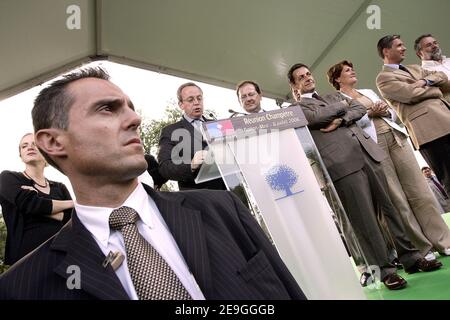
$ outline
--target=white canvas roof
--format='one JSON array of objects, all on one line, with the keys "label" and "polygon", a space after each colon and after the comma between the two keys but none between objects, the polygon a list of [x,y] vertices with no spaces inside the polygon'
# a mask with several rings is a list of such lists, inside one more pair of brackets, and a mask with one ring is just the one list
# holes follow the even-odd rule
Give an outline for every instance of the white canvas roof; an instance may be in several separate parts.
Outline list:
[{"label": "white canvas roof", "polygon": [[302,62],[310,66],[322,91],[332,91],[324,75],[329,66],[343,59],[352,60],[358,73],[360,87],[375,88],[374,79],[382,63],[376,52],[376,42],[386,34],[401,34],[408,48],[406,63],[420,63],[413,50],[413,40],[422,33],[432,33],[440,42],[444,52],[450,52],[449,22],[450,0],[383,0],[377,1],[355,0],[112,0],[0,0],[0,99],[13,95],[83,63],[95,59],[105,59],[231,88],[243,79],[250,79],[260,83],[265,96],[285,99],[289,91],[286,72],[293,63]]}]

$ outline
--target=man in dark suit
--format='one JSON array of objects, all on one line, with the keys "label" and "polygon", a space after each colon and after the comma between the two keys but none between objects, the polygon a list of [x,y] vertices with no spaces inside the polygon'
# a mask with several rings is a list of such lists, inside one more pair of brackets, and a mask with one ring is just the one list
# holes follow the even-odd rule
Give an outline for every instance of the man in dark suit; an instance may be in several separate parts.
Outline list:
[{"label": "man in dark suit", "polygon": [[208,120],[203,115],[203,93],[200,87],[192,82],[181,84],[177,91],[177,95],[179,107],[183,110],[183,115],[181,120],[162,129],[159,144],[159,149],[158,160],[160,164],[159,170],[162,176],[168,179],[177,181],[180,190],[193,189],[211,189],[226,190],[225,184],[221,178],[197,184],[194,182],[205,159],[207,144],[203,139],[201,129],[202,123]]},{"label": "man in dark suit", "polygon": [[141,120],[128,96],[108,80],[108,76],[103,70],[89,68],[69,74],[42,90],[36,99],[32,113],[36,142],[47,161],[69,177],[76,197],[76,204],[70,221],[59,233],[16,264],[0,277],[0,299],[305,299],[304,295],[276,251],[248,211],[233,194],[223,191],[209,190],[169,193],[158,193],[149,187],[138,182],[137,178],[147,167],[138,131]]},{"label": "man in dark suit", "polygon": [[293,94],[304,113],[313,138],[335,187],[368,263],[380,267],[382,280],[389,289],[399,289],[406,286],[406,281],[397,274],[395,269],[389,262],[386,244],[377,222],[377,211],[381,211],[386,218],[390,230],[394,237],[396,247],[400,260],[408,272],[429,271],[440,267],[440,262],[429,262],[422,258],[419,252],[413,246],[405,234],[404,228],[387,192],[386,179],[379,163],[387,156],[369,136],[354,123],[366,113],[365,107],[354,100],[347,100],[339,93],[330,94],[321,98],[315,90],[315,81],[309,69],[306,65],[300,63],[292,66],[287,74]]},{"label": "man in dark suit", "polygon": [[249,80],[244,80],[239,83],[236,87],[236,92],[239,102],[241,106],[248,114],[261,113],[266,111],[261,107],[262,94],[261,90],[259,86],[256,82]]}]

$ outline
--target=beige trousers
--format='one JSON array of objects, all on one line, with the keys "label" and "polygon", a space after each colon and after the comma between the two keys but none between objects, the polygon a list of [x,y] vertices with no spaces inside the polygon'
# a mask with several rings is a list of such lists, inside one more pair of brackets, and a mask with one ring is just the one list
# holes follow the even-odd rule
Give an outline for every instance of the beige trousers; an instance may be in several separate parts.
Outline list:
[{"label": "beige trousers", "polygon": [[400,214],[405,227],[406,233],[412,242],[422,255],[426,255],[428,251],[434,249],[441,253],[446,248],[450,247],[450,231],[440,214],[437,204],[426,181],[421,172],[411,146],[408,144],[407,139],[404,135],[392,131],[377,135],[378,140],[378,144],[389,156],[381,163],[387,179],[389,188],[389,194],[394,205]]}]

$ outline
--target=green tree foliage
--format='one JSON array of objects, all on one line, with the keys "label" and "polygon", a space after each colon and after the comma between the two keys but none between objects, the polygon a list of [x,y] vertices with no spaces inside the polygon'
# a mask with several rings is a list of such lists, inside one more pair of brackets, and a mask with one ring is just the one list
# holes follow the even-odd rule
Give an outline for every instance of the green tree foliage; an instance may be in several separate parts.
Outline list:
[{"label": "green tree foliage", "polygon": [[[178,106],[174,100],[166,107],[164,116],[160,119],[153,119],[149,120],[144,117],[141,124],[140,137],[143,143],[145,152],[148,154],[156,155],[158,151],[158,147],[160,134],[163,128],[180,120],[183,114],[182,110]],[[215,118],[217,114],[213,111],[208,109],[203,113],[208,115],[212,114]]]},{"label": "green tree foliage", "polygon": [[164,117],[161,119],[153,119],[151,120],[143,119],[141,126],[140,137],[143,143],[144,147],[145,153],[155,155],[157,154],[158,148],[159,139],[161,131],[165,126],[172,124],[180,120],[182,115],[182,111],[174,102],[172,104],[166,107]]}]

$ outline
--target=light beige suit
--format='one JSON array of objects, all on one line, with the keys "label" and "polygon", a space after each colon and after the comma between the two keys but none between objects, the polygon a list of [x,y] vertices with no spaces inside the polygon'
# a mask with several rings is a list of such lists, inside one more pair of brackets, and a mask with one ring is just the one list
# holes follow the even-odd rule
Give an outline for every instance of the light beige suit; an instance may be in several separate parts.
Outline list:
[{"label": "light beige suit", "polygon": [[[450,134],[450,111],[443,99],[442,88],[448,84],[447,76],[442,72],[428,71],[415,64],[406,67],[409,72],[385,66],[378,75],[376,81],[380,93],[397,113],[401,121],[406,125],[412,141],[416,149],[427,143]],[[439,213],[439,209],[422,176],[420,170],[412,152],[406,155],[407,142],[404,138],[401,146],[395,145],[395,141],[383,140],[378,142],[387,147],[392,144],[393,149],[389,157],[394,161],[390,167],[396,170],[386,170],[386,174],[391,180],[398,177],[397,181],[390,181],[391,186],[396,185],[401,186],[397,194],[400,198],[408,199],[406,208],[398,208],[401,214],[407,230],[414,244],[420,248],[423,255],[432,244],[437,251],[442,252],[450,246],[450,232]],[[420,78],[432,81],[434,85],[416,89],[414,85]],[[397,205],[406,202],[396,201]],[[414,214],[405,214],[413,210]]]},{"label": "light beige suit", "polygon": [[[385,66],[376,78],[376,83],[380,92],[389,104],[397,113],[400,119],[405,125],[416,149],[420,149],[420,146],[444,136],[450,134],[450,111],[441,89],[448,85],[448,77],[442,72],[427,71],[418,65],[410,65],[406,67],[411,73],[401,70]],[[425,79],[433,82],[433,86],[426,86],[422,88],[414,88],[414,83],[421,79]]]}]

